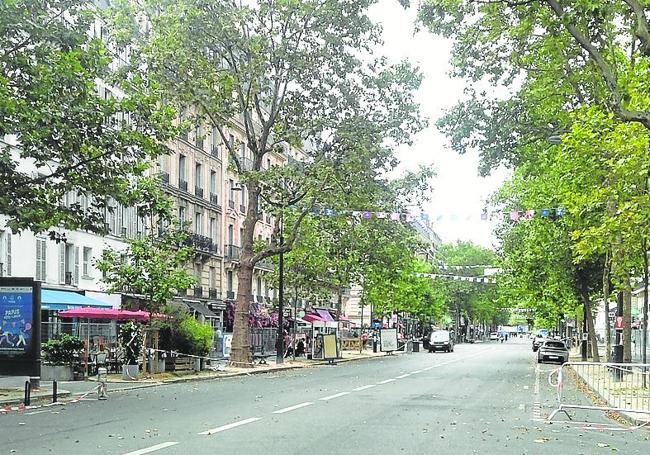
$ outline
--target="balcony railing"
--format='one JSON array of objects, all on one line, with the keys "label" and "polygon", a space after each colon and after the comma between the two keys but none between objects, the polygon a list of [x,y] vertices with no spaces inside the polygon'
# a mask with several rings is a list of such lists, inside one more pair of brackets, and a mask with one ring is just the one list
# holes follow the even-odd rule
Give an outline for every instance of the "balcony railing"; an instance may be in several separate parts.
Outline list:
[{"label": "balcony railing", "polygon": [[213,242],[211,238],[209,237],[194,233],[192,233],[187,237],[186,241],[186,245],[191,246],[198,252],[211,253],[217,253],[217,245]]},{"label": "balcony railing", "polygon": [[73,283],[73,276],[72,272],[65,272],[65,274],[64,281],[66,285],[72,285]]},{"label": "balcony railing", "polygon": [[184,191],[187,191],[188,189],[188,182],[184,180],[180,179],[179,180],[179,188]]},{"label": "balcony railing", "polygon": [[3,277],[4,275],[4,263],[0,263],[0,277]]},{"label": "balcony railing", "polygon": [[208,294],[210,299],[215,299],[219,298],[219,294],[218,289],[214,288],[209,288]]},{"label": "balcony railing", "polygon": [[219,159],[220,159],[220,150],[219,146],[213,145],[211,149],[211,155],[216,158]]},{"label": "balcony railing", "polygon": [[198,197],[202,198],[204,193],[204,192],[203,188],[196,186],[195,187],[195,195]]},{"label": "balcony railing", "polygon": [[239,246],[231,245],[226,245],[225,247],[224,256],[227,261],[239,261],[240,257],[240,248]]},{"label": "balcony railing", "polygon": [[226,295],[228,300],[234,300],[235,298],[235,292],[233,291],[226,291]]},{"label": "balcony railing", "polygon": [[162,183],[167,184],[171,183],[170,182],[170,176],[168,172],[162,171],[160,172],[160,176]]},{"label": "balcony railing", "polygon": [[228,205],[230,209],[234,209],[235,205],[235,204],[234,200],[228,200]]},{"label": "balcony railing", "polygon": [[203,296],[203,287],[201,286],[195,286],[193,290],[194,291],[193,293],[194,297],[202,298]]},{"label": "balcony railing", "polygon": [[217,203],[218,205],[218,195],[214,193],[210,193],[210,202],[216,205]]},{"label": "balcony railing", "polygon": [[[238,156],[237,159],[239,163],[241,171],[241,172],[245,172],[252,171],[253,169],[253,160],[247,157]],[[231,156],[230,162],[231,162],[233,167],[237,170],[236,163],[235,165],[235,161]]]}]

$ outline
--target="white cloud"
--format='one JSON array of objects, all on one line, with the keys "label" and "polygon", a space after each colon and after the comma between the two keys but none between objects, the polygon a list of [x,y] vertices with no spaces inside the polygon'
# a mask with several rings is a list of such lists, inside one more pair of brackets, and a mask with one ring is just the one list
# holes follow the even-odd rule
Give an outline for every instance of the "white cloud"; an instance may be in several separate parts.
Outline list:
[{"label": "white cloud", "polygon": [[382,0],[371,9],[371,17],[383,26],[384,45],[381,52],[396,61],[406,58],[419,66],[424,76],[424,80],[418,94],[423,114],[430,119],[430,126],[418,135],[413,146],[400,148],[398,155],[402,163],[400,169],[415,169],[420,165],[434,165],[437,175],[433,182],[434,190],[430,202],[424,203],[425,210],[430,213],[434,228],[444,241],[469,240],[490,248],[496,241],[492,233],[494,223],[480,220],[485,201],[507,176],[507,172],[500,171],[487,178],[478,177],[478,154],[459,155],[447,148],[448,140],[435,128],[435,121],[449,108],[462,98],[465,82],[448,76],[451,47],[449,42],[424,30],[416,33],[414,24],[416,12],[414,6],[405,11],[396,0]]}]

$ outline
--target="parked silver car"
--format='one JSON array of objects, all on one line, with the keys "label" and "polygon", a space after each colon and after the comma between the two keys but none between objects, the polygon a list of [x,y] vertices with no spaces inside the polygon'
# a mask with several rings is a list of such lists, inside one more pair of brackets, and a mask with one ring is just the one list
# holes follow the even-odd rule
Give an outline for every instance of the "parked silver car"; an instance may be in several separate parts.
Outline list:
[{"label": "parked silver car", "polygon": [[538,363],[542,363],[546,361],[553,361],[560,362],[561,365],[569,360],[569,351],[564,342],[557,340],[545,340],[540,346],[537,352]]}]

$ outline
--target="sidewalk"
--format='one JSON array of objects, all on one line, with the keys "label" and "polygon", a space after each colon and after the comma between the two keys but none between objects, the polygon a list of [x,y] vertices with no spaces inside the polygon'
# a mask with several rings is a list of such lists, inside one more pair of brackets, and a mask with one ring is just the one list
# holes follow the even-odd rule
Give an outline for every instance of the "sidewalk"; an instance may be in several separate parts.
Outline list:
[{"label": "sidewalk", "polygon": [[[303,368],[308,368],[326,364],[329,362],[318,360],[308,360],[304,358],[286,358],[284,364],[277,365],[275,357],[268,357],[265,364],[257,364],[252,368],[237,368],[227,365],[227,360],[218,361],[218,369],[198,372],[182,373],[169,372],[156,374],[141,374],[139,380],[123,380],[121,374],[109,374],[107,380],[109,393],[158,386],[165,384],[218,379],[277,372]],[[24,394],[24,385],[28,377],[21,376],[17,377],[0,377],[0,406],[15,405],[23,402]],[[97,386],[97,378],[93,376],[84,381],[58,382],[58,396],[61,398],[78,397],[94,391]],[[341,363],[359,360],[385,358],[390,356],[383,352],[373,353],[371,349],[361,352],[355,351],[342,351],[342,357],[334,362]],[[33,391],[31,395],[33,402],[48,403],[52,401],[52,381],[41,381],[41,388],[37,391]],[[392,356],[404,354],[399,351]]]}]

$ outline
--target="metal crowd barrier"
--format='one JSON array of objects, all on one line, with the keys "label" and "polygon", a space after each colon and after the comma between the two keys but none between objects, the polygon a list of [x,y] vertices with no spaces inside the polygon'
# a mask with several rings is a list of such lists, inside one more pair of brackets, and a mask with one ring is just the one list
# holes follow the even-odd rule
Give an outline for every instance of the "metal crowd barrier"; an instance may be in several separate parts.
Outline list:
[{"label": "metal crowd barrier", "polygon": [[[574,362],[567,362],[549,374],[548,380],[550,385],[556,388],[558,407],[550,414],[548,421],[552,420],[558,412],[562,412],[572,419],[566,410],[575,409],[650,414],[650,364],[614,363]],[[582,382],[605,401],[605,405],[588,405],[571,402],[565,394],[566,368],[571,368]]]}]

